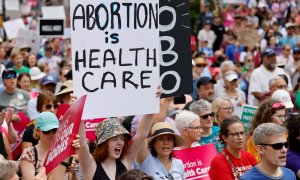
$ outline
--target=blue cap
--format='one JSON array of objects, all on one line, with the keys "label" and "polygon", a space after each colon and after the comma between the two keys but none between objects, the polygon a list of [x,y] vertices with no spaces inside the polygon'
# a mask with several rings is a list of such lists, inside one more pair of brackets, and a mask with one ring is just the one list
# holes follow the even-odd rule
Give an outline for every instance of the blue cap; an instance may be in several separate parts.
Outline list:
[{"label": "blue cap", "polygon": [[300,48],[299,47],[295,47],[293,50],[293,53],[300,53]]},{"label": "blue cap", "polygon": [[269,56],[276,55],[275,51],[271,48],[267,48],[263,53],[262,56]]},{"label": "blue cap", "polygon": [[51,74],[48,74],[44,76],[41,80],[41,84],[44,85],[52,83],[57,84],[57,80],[55,76]]},{"label": "blue cap", "polygon": [[36,121],[35,127],[43,131],[48,131],[52,129],[57,129],[59,126],[59,122],[57,118],[53,113],[49,112],[43,112],[41,113],[37,116]]}]

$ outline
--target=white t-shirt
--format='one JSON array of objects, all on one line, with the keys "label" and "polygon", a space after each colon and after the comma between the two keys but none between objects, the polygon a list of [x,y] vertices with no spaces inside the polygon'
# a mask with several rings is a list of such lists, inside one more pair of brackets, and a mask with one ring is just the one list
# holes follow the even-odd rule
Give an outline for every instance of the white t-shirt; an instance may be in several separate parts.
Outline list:
[{"label": "white t-shirt", "polygon": [[248,104],[255,106],[259,106],[260,102],[259,101],[253,94],[253,92],[260,92],[264,93],[269,92],[269,81],[277,76],[281,74],[285,74],[288,78],[289,83],[288,86],[288,90],[291,90],[292,88],[290,76],[288,74],[287,75],[283,69],[276,67],[274,71],[272,71],[272,72],[266,69],[263,64],[261,66],[254,70],[252,74],[251,74],[249,87],[248,98]]},{"label": "white t-shirt", "polygon": [[27,113],[31,121],[35,119],[36,119],[37,115],[38,115],[37,106],[37,98],[37,97],[30,100],[29,101],[27,105]]},{"label": "white t-shirt", "polygon": [[197,38],[199,41],[206,39],[208,40],[208,47],[212,48],[213,45],[216,38],[216,36],[215,34],[212,30],[208,31],[207,31],[203,29],[199,31]]},{"label": "white t-shirt", "polygon": [[47,58],[46,56],[41,58],[38,60],[38,64],[39,66],[42,65],[48,64],[49,72],[50,74],[57,75],[58,77],[60,69],[59,66],[60,61],[61,63],[61,58],[57,56],[53,55],[51,58]]}]

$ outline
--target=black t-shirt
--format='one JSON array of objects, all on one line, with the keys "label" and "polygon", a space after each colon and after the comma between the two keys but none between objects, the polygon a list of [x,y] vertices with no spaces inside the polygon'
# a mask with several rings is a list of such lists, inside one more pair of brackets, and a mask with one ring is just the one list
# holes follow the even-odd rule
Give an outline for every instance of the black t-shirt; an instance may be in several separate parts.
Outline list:
[{"label": "black t-shirt", "polygon": [[38,140],[33,137],[34,128],[35,128],[34,124],[30,124],[32,125],[27,126],[23,135],[22,142],[29,142],[33,144],[34,147],[37,143],[38,145]]},{"label": "black t-shirt", "polygon": [[221,44],[223,40],[223,36],[225,33],[225,27],[221,24],[222,25],[217,25],[213,24],[211,28],[212,32],[213,30],[216,35],[216,39],[213,45],[213,50],[215,51],[220,49]]},{"label": "black t-shirt", "polygon": [[0,132],[0,154],[5,158],[7,158],[7,154],[5,150],[4,140],[3,137],[2,132]]}]

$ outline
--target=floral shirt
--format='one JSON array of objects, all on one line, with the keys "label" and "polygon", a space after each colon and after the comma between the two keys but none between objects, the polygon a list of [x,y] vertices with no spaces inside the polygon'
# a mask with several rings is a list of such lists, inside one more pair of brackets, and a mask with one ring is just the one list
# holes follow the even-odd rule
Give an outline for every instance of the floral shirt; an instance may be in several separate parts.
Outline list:
[{"label": "floral shirt", "polygon": [[39,160],[38,160],[37,164],[36,162],[35,155],[34,147],[29,147],[25,149],[24,149],[19,159],[19,161],[24,160],[31,162],[34,166],[36,164],[36,173],[39,173],[43,166],[43,161]]}]

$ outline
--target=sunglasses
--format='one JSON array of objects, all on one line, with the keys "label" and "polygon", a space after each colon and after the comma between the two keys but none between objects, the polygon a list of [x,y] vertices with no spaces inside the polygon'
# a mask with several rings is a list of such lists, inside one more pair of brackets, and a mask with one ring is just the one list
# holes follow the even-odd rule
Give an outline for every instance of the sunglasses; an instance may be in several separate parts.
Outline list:
[{"label": "sunglasses", "polygon": [[44,107],[48,110],[50,110],[53,106],[54,109],[58,109],[59,105],[57,104],[54,105],[50,104],[46,104]]},{"label": "sunglasses", "polygon": [[269,144],[258,144],[261,145],[265,145],[270,146],[275,150],[280,150],[284,147],[283,146],[286,148],[288,148],[288,142],[283,142],[285,143],[281,143]]},{"label": "sunglasses", "polygon": [[201,68],[203,68],[207,66],[203,64],[202,64],[196,64],[196,67]]},{"label": "sunglasses", "polygon": [[12,73],[9,73],[5,75],[4,78],[7,79],[13,79],[17,77],[17,75]]},{"label": "sunglasses", "polygon": [[211,113],[200,116],[202,119],[207,119],[209,116],[212,117],[214,116],[214,112],[211,112]]},{"label": "sunglasses", "polygon": [[51,132],[56,133],[57,129],[57,128],[53,129],[52,129],[48,131],[42,131],[43,134],[47,135],[51,133]]}]

